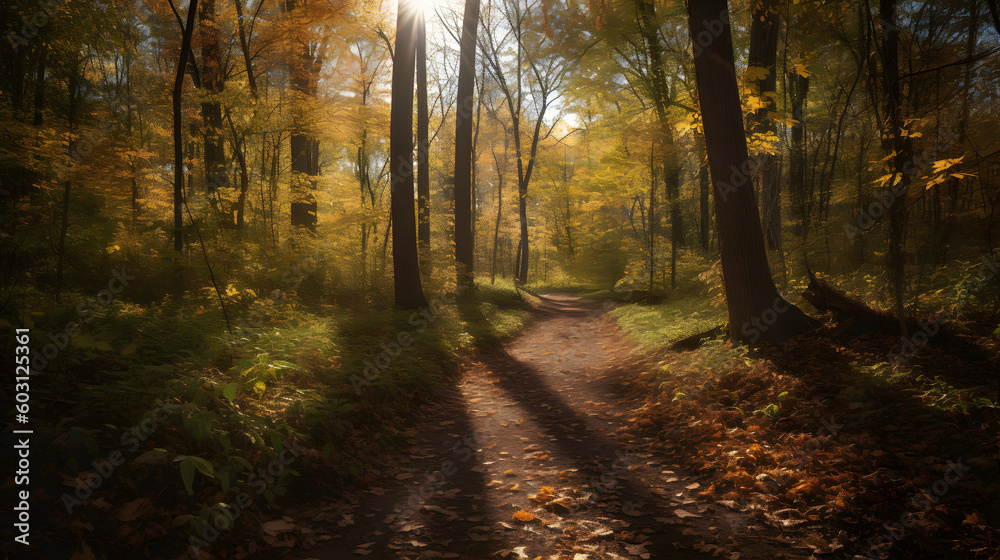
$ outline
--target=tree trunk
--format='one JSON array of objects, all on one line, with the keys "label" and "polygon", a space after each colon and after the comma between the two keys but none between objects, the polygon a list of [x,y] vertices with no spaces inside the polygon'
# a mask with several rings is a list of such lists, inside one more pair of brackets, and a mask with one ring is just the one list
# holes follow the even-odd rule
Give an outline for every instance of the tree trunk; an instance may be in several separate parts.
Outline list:
[{"label": "tree trunk", "polygon": [[[237,15],[238,33],[245,66],[247,74],[248,86],[255,101],[258,97],[256,79],[252,66],[252,57],[246,37],[244,21],[244,17],[242,11],[242,4],[243,0],[233,0]],[[258,7],[259,10],[264,0],[260,0]]]},{"label": "tree trunk", "polygon": [[500,227],[502,216],[502,201],[503,185],[506,172],[506,168],[508,157],[508,141],[506,128],[504,128],[504,161],[502,167],[494,149],[493,156],[498,175],[497,192],[497,214],[494,233],[492,262],[491,271],[491,285],[495,283],[495,278],[497,263],[498,244]]},{"label": "tree trunk", "polygon": [[649,77],[658,122],[663,142],[663,171],[666,197],[670,204],[671,228],[671,288],[676,287],[676,271],[677,247],[683,240],[683,229],[679,202],[680,180],[680,168],[678,164],[672,128],[666,111],[670,101],[670,89],[667,82],[663,59],[663,49],[659,36],[659,23],[655,10],[655,3],[647,0],[636,0],[638,27],[648,53],[650,66]]},{"label": "tree trunk", "polygon": [[[973,88],[972,83],[975,78],[975,64],[968,64],[965,69],[964,76],[964,88],[956,134],[955,144],[959,146],[965,146]],[[966,44],[965,58],[973,58],[978,42],[979,16],[979,0],[968,0],[969,26]],[[954,209],[957,196],[952,195],[950,199],[952,209],[947,216],[941,241],[943,247],[942,262],[946,259],[954,226]],[[957,179],[953,178],[947,182],[952,186],[951,191],[957,194]]]},{"label": "tree trunk", "polygon": [[[302,227],[312,234],[316,232],[318,206],[316,201],[315,194],[319,172],[319,141],[312,135],[310,122],[300,107],[293,118],[293,132],[290,140],[291,176],[291,226]],[[300,38],[303,43],[297,56],[292,62],[290,72],[291,89],[299,96],[308,98],[316,96],[317,75],[322,62],[311,51],[311,46],[308,41]],[[294,0],[290,0],[290,10],[294,9]],[[410,82],[412,88],[412,68]],[[306,0],[299,0],[304,4]],[[412,101],[412,91],[410,97]]]},{"label": "tree trunk", "polygon": [[398,4],[397,27],[395,43],[391,93],[390,130],[391,218],[393,249],[394,291],[396,308],[416,309],[427,306],[421,284],[417,247],[414,198],[413,155],[413,101],[415,50],[414,45],[414,30],[416,18],[416,10],[412,0],[400,0]]},{"label": "tree trunk", "polygon": [[244,218],[247,195],[249,187],[249,177],[245,151],[246,142],[245,138],[238,138],[236,129],[228,112],[226,116],[232,135],[232,149],[237,158],[240,174],[240,190],[235,209],[235,225],[236,229],[242,232],[245,227]]},{"label": "tree trunk", "polygon": [[429,257],[430,239],[429,161],[429,113],[427,95],[426,56],[426,25],[424,13],[421,11],[417,21],[416,51],[417,91],[417,184],[418,244],[423,253],[425,258]]},{"label": "tree trunk", "polygon": [[475,57],[476,39],[479,15],[479,0],[466,0],[460,51],[460,66],[459,70],[456,128],[455,167],[455,243],[459,286],[470,287],[474,280],[474,240],[472,226],[472,181],[473,113],[475,77]]},{"label": "tree trunk", "polygon": [[174,229],[174,252],[182,252],[183,243],[182,228],[183,224],[182,211],[183,200],[184,174],[182,124],[182,97],[184,77],[190,52],[190,46],[194,28],[198,0],[191,0],[188,11],[186,25],[184,29],[174,85],[172,93],[174,156],[174,195],[173,199]]},{"label": "tree trunk", "polygon": [[900,91],[898,79],[898,31],[895,0],[880,0],[879,18],[883,33],[882,63],[883,67],[883,86],[886,99],[886,124],[888,128],[883,147],[887,153],[893,153],[891,178],[889,187],[896,199],[888,205],[889,225],[887,256],[887,267],[895,297],[895,308],[899,319],[902,336],[908,336],[903,297],[903,288],[905,257],[906,196],[911,177],[904,170],[904,166],[911,165],[911,142],[901,134],[903,124],[900,106]]},{"label": "tree trunk", "polygon": [[[752,343],[761,340],[779,341],[803,332],[809,328],[809,320],[799,309],[789,304],[777,291],[769,269],[759,215],[752,187],[751,163],[748,152],[735,70],[727,0],[705,0],[688,4],[690,33],[696,44],[695,69],[709,162],[715,187],[714,191],[717,227],[731,339]],[[714,38],[705,42],[704,37]]]},{"label": "tree trunk", "polygon": [[656,189],[655,141],[651,142],[650,155],[650,190],[649,213],[649,260],[648,264],[649,268],[649,289],[648,304],[653,305],[655,251],[655,234],[657,222],[656,217],[655,197]]},{"label": "tree trunk", "polygon": [[[774,111],[776,87],[776,59],[778,39],[780,27],[780,13],[769,3],[761,3],[756,6],[753,12],[750,33],[749,66],[763,69],[767,72],[766,76],[752,83],[752,87],[761,98],[764,106],[757,110],[751,119],[750,134],[776,133],[775,124],[769,113]],[[760,180],[760,201],[763,218],[763,227],[768,248],[775,251],[781,251],[780,204],[780,179],[775,159],[766,149],[761,153],[758,167]]]},{"label": "tree trunk", "polygon": [[700,161],[699,166],[699,197],[700,231],[700,242],[703,250],[708,251],[710,240],[710,214],[711,210],[709,201],[710,189],[710,181],[709,166],[705,151],[704,140],[703,133],[695,132],[696,152],[696,158]]},{"label": "tree trunk", "polygon": [[207,99],[201,103],[202,129],[204,148],[205,189],[213,207],[220,216],[223,227],[233,227],[232,208],[219,208],[220,195],[216,190],[230,186],[227,174],[222,130],[223,126],[223,118],[221,104],[218,98],[224,87],[222,64],[222,55],[216,16],[215,0],[201,0],[199,6],[198,28],[201,47],[201,65],[202,75],[201,82]]},{"label": "tree trunk", "polygon": [[792,127],[789,160],[789,189],[792,195],[796,220],[795,231],[802,240],[807,237],[810,223],[811,201],[811,193],[807,191],[805,176],[807,158],[806,153],[804,130],[803,110],[809,86],[809,79],[799,74],[793,68],[787,72],[792,108],[792,117],[796,122]]}]

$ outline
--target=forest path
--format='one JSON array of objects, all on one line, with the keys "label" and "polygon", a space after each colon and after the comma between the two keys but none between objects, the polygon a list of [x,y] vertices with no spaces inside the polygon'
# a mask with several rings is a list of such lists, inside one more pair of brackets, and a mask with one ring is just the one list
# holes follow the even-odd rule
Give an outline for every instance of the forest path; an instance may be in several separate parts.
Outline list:
[{"label": "forest path", "polygon": [[792,558],[809,556],[743,525],[723,507],[696,495],[706,487],[668,458],[640,453],[638,443],[619,433],[627,423],[628,412],[642,403],[628,396],[621,383],[621,370],[630,366],[629,346],[608,319],[598,316],[599,304],[560,294],[545,295],[532,324],[518,338],[502,348],[480,353],[468,364],[454,391],[419,423],[408,449],[400,453],[398,475],[338,502],[294,509],[284,520],[316,531],[307,551],[299,541],[289,557],[303,559],[403,559],[448,558],[475,560],[491,558],[595,560],[599,559]]}]

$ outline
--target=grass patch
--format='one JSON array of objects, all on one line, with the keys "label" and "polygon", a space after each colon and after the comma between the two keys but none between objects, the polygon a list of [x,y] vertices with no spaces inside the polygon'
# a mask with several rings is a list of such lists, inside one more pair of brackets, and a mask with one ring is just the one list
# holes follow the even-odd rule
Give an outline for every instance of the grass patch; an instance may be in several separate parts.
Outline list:
[{"label": "grass patch", "polygon": [[696,294],[691,294],[684,296],[677,296],[668,301],[654,305],[638,304],[618,305],[610,313],[621,329],[635,341],[639,350],[645,352],[655,351],[679,339],[708,330],[726,321],[726,316],[715,307],[709,297]]}]

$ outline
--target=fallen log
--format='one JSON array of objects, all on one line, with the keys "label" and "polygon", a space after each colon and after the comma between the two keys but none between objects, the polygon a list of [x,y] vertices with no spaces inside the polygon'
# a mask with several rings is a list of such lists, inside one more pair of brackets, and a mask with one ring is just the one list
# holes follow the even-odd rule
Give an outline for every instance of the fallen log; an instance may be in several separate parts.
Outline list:
[{"label": "fallen log", "polygon": [[821,313],[833,313],[838,327],[833,334],[840,334],[848,336],[855,336],[877,332],[894,335],[900,335],[899,323],[898,319],[884,312],[873,309],[841,291],[825,280],[816,276],[813,272],[809,271],[810,283],[801,295]]},{"label": "fallen log", "polygon": [[678,340],[672,343],[669,348],[675,351],[694,350],[700,347],[704,340],[728,334],[728,324],[723,324],[703,332],[698,333]]}]

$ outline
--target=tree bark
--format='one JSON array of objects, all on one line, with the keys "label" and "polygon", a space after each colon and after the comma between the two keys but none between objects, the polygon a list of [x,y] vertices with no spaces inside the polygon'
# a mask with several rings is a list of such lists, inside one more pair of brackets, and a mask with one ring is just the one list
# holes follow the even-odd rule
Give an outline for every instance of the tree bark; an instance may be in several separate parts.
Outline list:
[{"label": "tree bark", "polygon": [[807,157],[805,143],[803,110],[809,86],[809,79],[798,74],[795,70],[791,69],[787,72],[792,108],[792,117],[796,122],[792,127],[789,160],[789,188],[793,198],[796,222],[795,229],[799,237],[803,239],[807,237],[810,223],[811,205],[811,193],[807,191],[805,175]]},{"label": "tree bark", "polygon": [[898,26],[895,0],[880,0],[879,17],[883,35],[882,61],[883,71],[883,84],[886,106],[886,124],[888,128],[883,147],[887,153],[893,154],[891,179],[889,186],[895,198],[888,206],[889,224],[887,255],[887,267],[895,297],[895,308],[899,319],[902,336],[908,336],[903,297],[903,288],[905,257],[906,201],[910,177],[903,169],[908,165],[912,165],[911,144],[902,134],[903,123],[901,115],[898,58]]},{"label": "tree bark", "polygon": [[[319,142],[313,135],[303,107],[299,107],[293,118],[293,131],[290,141],[292,203],[290,205],[292,226],[304,228],[313,235],[316,231],[318,209],[315,194],[319,172]],[[300,99],[316,97],[317,76],[321,62],[311,51],[311,46],[308,38],[297,38],[301,42],[300,49],[291,64],[290,75],[291,88]],[[295,0],[288,0],[289,12],[295,9]],[[304,4],[305,0],[298,0]]]},{"label": "tree bark", "polygon": [[416,54],[417,88],[417,182],[418,244],[426,259],[430,246],[430,214],[429,169],[428,165],[429,157],[429,114],[427,94],[426,59],[426,27],[425,16],[422,11],[417,19]]},{"label": "tree bark", "polygon": [[[769,113],[774,110],[776,87],[776,59],[780,22],[780,13],[769,3],[758,3],[753,12],[750,33],[749,66],[761,68],[768,73],[765,77],[753,82],[752,87],[761,98],[764,106],[756,110],[750,122],[750,134],[776,133],[775,124]],[[768,249],[781,251],[781,235],[780,180],[775,159],[766,149],[761,155],[758,168],[760,180],[760,201],[763,217],[763,225]]]},{"label": "tree bark", "polygon": [[470,287],[474,280],[474,240],[472,226],[472,178],[473,116],[475,73],[475,59],[476,39],[479,15],[479,0],[466,0],[460,49],[460,63],[458,83],[455,160],[455,243],[459,286]]},{"label": "tree bark", "polygon": [[707,150],[713,180],[717,227],[731,339],[751,343],[761,340],[779,341],[806,331],[809,327],[809,320],[801,311],[784,300],[775,287],[768,264],[760,219],[752,187],[751,164],[748,152],[736,76],[727,0],[706,0],[688,3],[690,33],[696,45],[695,68]]},{"label": "tree bark", "polygon": [[183,221],[182,215],[184,171],[183,167],[182,104],[183,82],[190,51],[191,40],[193,33],[198,0],[191,0],[188,11],[186,24],[183,30],[181,49],[178,60],[177,72],[172,93],[174,156],[174,195],[173,199],[174,211],[174,250],[179,253],[183,246],[183,237],[182,233]]},{"label": "tree bark", "polygon": [[638,18],[637,24],[649,56],[649,80],[658,122],[663,142],[663,170],[666,198],[670,204],[671,232],[671,288],[676,287],[676,266],[678,245],[683,243],[683,228],[679,201],[680,183],[680,167],[677,162],[676,147],[674,142],[673,131],[667,115],[667,108],[671,101],[669,86],[667,82],[663,59],[663,49],[659,36],[659,22],[655,10],[655,4],[650,0],[635,0]]},{"label": "tree bark", "polygon": [[649,260],[648,264],[649,284],[648,304],[653,305],[654,296],[655,240],[657,220],[656,215],[655,199],[656,187],[655,140],[651,143],[650,152],[650,189],[649,212]]},{"label": "tree bark", "polygon": [[502,166],[494,148],[492,151],[498,177],[497,190],[497,212],[493,242],[493,250],[491,272],[491,285],[495,283],[500,225],[502,216],[502,201],[503,185],[506,174],[506,169],[508,158],[508,146],[509,146],[506,127],[504,127],[504,158]]},{"label": "tree bark", "polygon": [[700,161],[699,166],[699,188],[700,242],[703,250],[708,251],[710,240],[710,215],[711,209],[709,201],[710,193],[710,179],[709,166],[705,152],[704,140],[703,133],[695,132],[696,154],[696,158]]},{"label": "tree bark", "polygon": [[226,170],[226,163],[222,130],[223,126],[223,118],[221,104],[218,98],[224,87],[219,33],[216,21],[215,0],[201,0],[199,4],[199,19],[198,24],[201,52],[202,83],[205,100],[201,103],[202,131],[204,146],[204,157],[205,189],[209,196],[212,206],[220,216],[224,227],[233,227],[233,208],[219,208],[219,188],[226,188],[230,186]]},{"label": "tree bark", "polygon": [[422,289],[420,276],[416,234],[413,165],[413,100],[415,55],[414,34],[416,10],[412,0],[400,0],[398,4],[397,24],[391,89],[390,132],[391,218],[393,250],[394,291],[396,307],[404,309],[418,309],[427,305]]}]

